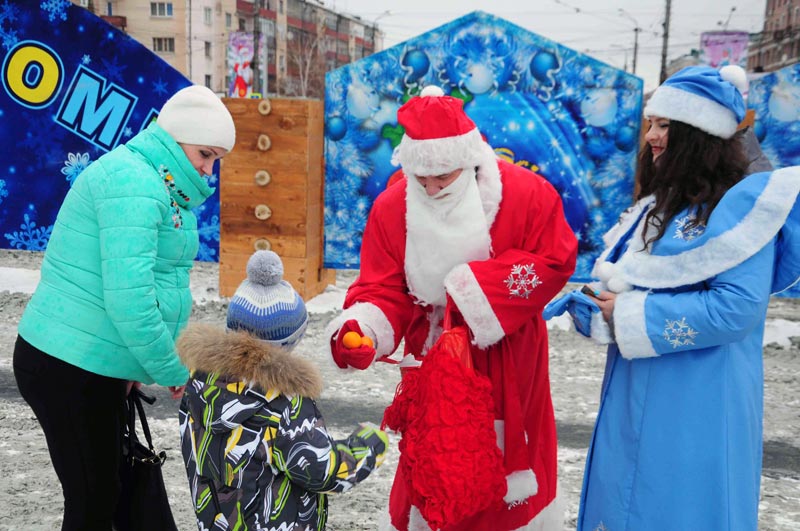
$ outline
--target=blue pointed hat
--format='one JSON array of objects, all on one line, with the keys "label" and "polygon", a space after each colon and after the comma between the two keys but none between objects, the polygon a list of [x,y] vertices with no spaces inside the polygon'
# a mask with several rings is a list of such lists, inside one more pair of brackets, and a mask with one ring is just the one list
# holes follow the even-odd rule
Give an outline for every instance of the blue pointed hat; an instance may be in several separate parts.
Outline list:
[{"label": "blue pointed hat", "polygon": [[657,116],[689,124],[709,134],[726,139],[733,136],[739,123],[744,119],[746,110],[743,94],[747,88],[747,79],[741,67],[729,66],[719,70],[705,66],[694,66],[685,68],[674,74],[657,88],[645,106],[644,113],[645,117]]}]

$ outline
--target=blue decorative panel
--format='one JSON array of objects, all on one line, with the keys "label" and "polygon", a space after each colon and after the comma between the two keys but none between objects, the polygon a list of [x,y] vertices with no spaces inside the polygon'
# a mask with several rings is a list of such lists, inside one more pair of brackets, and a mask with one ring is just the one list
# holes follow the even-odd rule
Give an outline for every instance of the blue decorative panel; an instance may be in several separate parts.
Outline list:
[{"label": "blue decorative panel", "polygon": [[[168,97],[191,82],[149,50],[98,17],[66,0],[18,1],[0,0],[0,151],[0,247],[42,251],[46,245],[61,202],[79,173],[104,153],[125,142],[149,124]],[[216,260],[218,256],[219,232],[219,198],[216,194],[196,211],[201,235],[200,260]]]},{"label": "blue decorative panel", "polygon": [[603,247],[601,237],[632,202],[634,175],[641,126],[642,80],[519,27],[507,21],[482,12],[474,12],[431,31],[326,74],[325,119],[326,190],[325,201],[325,267],[358,268],[361,237],[370,207],[396,169],[390,164],[391,154],[404,132],[395,119],[397,108],[427,85],[440,85],[448,94],[465,100],[465,109],[499,156],[540,173],[560,191],[569,222],[580,242],[579,262],[574,281],[588,278],[593,262]]}]

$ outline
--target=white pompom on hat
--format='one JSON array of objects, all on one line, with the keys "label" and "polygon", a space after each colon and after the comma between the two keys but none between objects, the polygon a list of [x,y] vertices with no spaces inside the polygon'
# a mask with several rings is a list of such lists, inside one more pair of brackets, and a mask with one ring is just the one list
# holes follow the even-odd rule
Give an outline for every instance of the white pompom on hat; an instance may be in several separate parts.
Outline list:
[{"label": "white pompom on hat", "polygon": [[407,176],[429,176],[446,174],[455,170],[476,166],[485,161],[485,149],[486,144],[474,122],[468,117],[463,108],[463,100],[445,95],[439,86],[427,86],[421,92],[419,96],[412,98],[397,111],[398,123],[404,127],[405,132],[392,157],[392,163],[400,165]]},{"label": "white pompom on hat", "polygon": [[658,87],[648,101],[644,109],[644,117],[649,118],[655,116],[689,124],[711,135],[726,139],[731,138],[735,133],[739,124],[744,118],[746,110],[743,94],[747,91],[747,81],[745,72],[739,66],[731,65],[719,70],[706,66],[695,66],[687,67],[674,74]]},{"label": "white pompom on hat", "polygon": [[217,95],[207,87],[197,85],[193,85],[182,89],[169,98],[162,108],[157,119],[157,124],[161,127],[178,143],[217,147],[230,151],[235,143],[235,128],[233,120],[228,110]]}]

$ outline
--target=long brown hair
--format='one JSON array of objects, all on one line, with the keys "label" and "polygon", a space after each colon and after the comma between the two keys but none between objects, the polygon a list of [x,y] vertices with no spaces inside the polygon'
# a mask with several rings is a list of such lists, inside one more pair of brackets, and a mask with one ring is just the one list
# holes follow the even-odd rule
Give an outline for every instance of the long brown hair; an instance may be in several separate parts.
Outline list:
[{"label": "long brown hair", "polygon": [[666,223],[686,207],[693,207],[694,220],[687,224],[689,228],[704,225],[726,191],[744,177],[748,163],[738,135],[726,140],[704,132],[697,128],[682,122],[670,121],[669,125],[667,146],[655,164],[652,155],[651,146],[647,143],[640,153],[636,181],[641,185],[637,199],[653,194],[656,202],[646,216],[643,239],[650,224],[657,228],[657,234],[645,242],[647,247],[664,235],[667,227]]}]

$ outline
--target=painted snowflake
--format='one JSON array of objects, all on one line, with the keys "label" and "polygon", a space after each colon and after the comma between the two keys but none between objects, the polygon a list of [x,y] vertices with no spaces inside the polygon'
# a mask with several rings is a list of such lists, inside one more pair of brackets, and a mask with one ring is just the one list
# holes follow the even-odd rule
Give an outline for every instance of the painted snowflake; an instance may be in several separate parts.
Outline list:
[{"label": "painted snowflake", "polygon": [[4,198],[8,197],[9,194],[8,190],[6,186],[6,181],[1,179],[0,180],[0,202],[1,204]]},{"label": "painted snowflake", "polygon": [[542,283],[539,277],[535,272],[533,264],[523,265],[518,264],[513,266],[510,275],[505,281],[511,297],[528,298],[534,289]]},{"label": "painted snowflake", "polygon": [[681,346],[694,345],[694,340],[698,333],[686,322],[686,318],[682,316],[681,320],[674,320],[666,319],[666,323],[663,336],[675,349]]},{"label": "painted snowflake", "polygon": [[68,159],[64,162],[64,166],[61,170],[61,173],[66,176],[66,180],[72,185],[77,177],[90,163],[90,157],[88,153],[68,153]]},{"label": "painted snowflake", "polygon": [[706,228],[705,224],[701,223],[694,224],[695,219],[692,215],[687,215],[674,221],[677,227],[675,231],[674,238],[683,240],[690,241],[702,235]]},{"label": "painted snowflake", "polygon": [[30,219],[27,213],[24,216],[24,223],[19,227],[23,230],[6,233],[5,237],[9,242],[10,246],[17,249],[32,251],[43,251],[46,247],[54,225],[36,228],[36,223]]},{"label": "painted snowflake", "polygon": [[0,42],[5,49],[9,50],[16,45],[19,40],[16,31],[12,30],[13,29],[4,30],[0,26]]},{"label": "painted snowflake", "polygon": [[602,521],[600,523],[593,531],[609,531]]},{"label": "painted snowflake", "polygon": [[40,4],[40,8],[47,13],[49,22],[53,22],[59,19],[63,21],[67,20],[67,10],[71,3],[69,0],[42,0]]},{"label": "painted snowflake", "polygon": [[0,6],[0,24],[7,22],[12,23],[16,21],[19,13],[19,9],[13,3],[9,3],[9,0],[4,0]]}]

